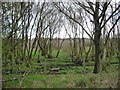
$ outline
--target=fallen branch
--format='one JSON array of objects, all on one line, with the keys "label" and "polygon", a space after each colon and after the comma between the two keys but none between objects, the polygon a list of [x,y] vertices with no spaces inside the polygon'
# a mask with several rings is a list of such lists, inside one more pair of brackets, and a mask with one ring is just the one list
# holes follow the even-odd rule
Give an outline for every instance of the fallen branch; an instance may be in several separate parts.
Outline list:
[{"label": "fallen branch", "polygon": [[20,80],[18,81],[20,82],[19,87],[21,87],[23,81],[30,72],[29,70],[27,73],[26,71],[23,75],[23,78]]}]

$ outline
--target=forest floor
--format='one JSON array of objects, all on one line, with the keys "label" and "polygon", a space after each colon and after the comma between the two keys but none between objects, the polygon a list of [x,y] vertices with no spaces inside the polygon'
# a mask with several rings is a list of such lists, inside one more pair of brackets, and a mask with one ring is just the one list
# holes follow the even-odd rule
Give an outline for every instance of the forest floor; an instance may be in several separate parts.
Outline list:
[{"label": "forest floor", "polygon": [[[93,74],[94,64],[94,62],[93,61],[89,62],[86,63],[87,66],[74,65],[64,52],[60,52],[60,54],[58,58],[54,58],[50,60],[48,59],[46,59],[42,61],[39,63],[37,63],[37,59],[33,60],[31,63],[31,68],[26,68],[24,64],[23,64],[19,66],[14,66],[21,68],[21,71],[20,71],[16,73],[17,68],[14,68],[14,74],[3,74],[2,79],[3,79],[2,86],[4,88],[115,88],[117,87],[118,75],[118,63],[115,63],[119,61],[118,60],[115,55],[111,58],[111,62],[110,66],[106,68],[106,71],[102,71],[98,74]],[[49,70],[53,68],[59,68],[59,72],[57,73],[51,73]],[[30,71],[30,73],[20,73],[24,71]],[[4,71],[10,68],[8,67],[2,69]],[[55,56],[56,52],[55,50],[53,53],[53,56]],[[42,57],[41,58],[42,60]]]},{"label": "forest floor", "polygon": [[8,88],[115,88],[117,87],[118,73],[118,65],[116,64],[110,66],[107,72],[103,71],[101,73],[97,74],[93,74],[92,71],[92,70],[88,72],[83,72],[87,69],[83,69],[82,72],[76,73],[77,74],[73,73],[76,72],[76,69],[73,69],[73,71],[67,70],[63,72],[68,72],[65,74],[45,74],[47,75],[35,73],[26,75],[27,76],[23,79],[21,75],[19,74],[15,74],[3,75],[3,80],[7,80],[5,81],[3,81],[3,87]]}]

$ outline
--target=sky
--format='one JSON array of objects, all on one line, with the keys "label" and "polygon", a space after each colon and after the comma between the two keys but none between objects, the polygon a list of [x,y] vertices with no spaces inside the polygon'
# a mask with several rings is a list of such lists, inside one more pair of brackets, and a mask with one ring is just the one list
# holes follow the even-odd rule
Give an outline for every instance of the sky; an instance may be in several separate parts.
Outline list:
[{"label": "sky", "polygon": [[[64,21],[64,25],[62,25],[62,27],[60,29],[62,31],[60,32],[60,38],[64,38],[65,37],[65,38],[69,38],[69,36],[68,35],[66,35],[66,31],[65,31],[64,25],[66,26],[67,29],[67,28],[69,33],[70,33],[70,29],[71,27],[67,25],[67,23],[66,23],[67,21]],[[84,33],[84,38],[89,38],[89,36],[86,33]],[[90,23],[88,23],[88,26],[89,28],[93,28],[93,25],[90,24]],[[4,0],[4,1],[20,1],[20,0]],[[35,33],[33,31],[32,38],[35,38]],[[31,0],[35,2],[38,2],[38,1],[43,1],[43,0]],[[54,38],[58,37],[58,34],[56,34],[54,35]],[[119,2],[120,0],[112,0],[113,2],[116,1],[116,2]],[[62,1],[71,1],[71,0],[62,0]],[[45,0],[49,2],[52,1],[52,0]],[[57,2],[57,1],[61,1],[61,0],[53,0],[53,1],[56,1]],[[24,1],[30,1],[30,0],[24,0]],[[89,0],[94,2],[95,0]],[[89,19],[87,19],[88,21],[87,22],[89,22]],[[84,1],[84,0],[80,0],[80,1]],[[83,30],[80,28],[80,30]],[[33,23],[33,21],[31,23]],[[72,36],[74,36],[72,35]],[[2,0],[3,1],[3,0]],[[104,0],[103,0],[104,1]],[[119,20],[120,21],[120,20]],[[87,29],[87,28],[86,29]],[[66,37],[65,36],[66,36]]]},{"label": "sky", "polygon": [[[61,26],[60,30],[60,34],[59,38],[69,38],[69,37],[68,33],[66,36],[66,31],[64,27],[64,26],[65,25],[68,31],[69,34],[71,32],[70,28],[71,30],[71,27],[67,25],[67,21],[64,21],[64,23],[65,24]],[[88,24],[88,27],[93,29],[93,24],[92,26],[89,22]],[[84,38],[89,38],[89,37],[85,32],[84,34]],[[55,34],[53,38],[59,37],[58,36],[58,34]],[[33,33],[32,38],[35,38],[35,34],[34,35]],[[89,19],[85,19],[87,20],[88,23],[89,21]],[[116,0],[117,3],[118,1],[119,3],[119,0]],[[80,36],[81,39],[82,35],[82,33]],[[80,27],[80,32],[82,30]],[[112,0],[114,3],[115,0]],[[88,32],[87,26],[86,29]],[[73,37],[73,35],[70,36]],[[111,27],[110,23],[109,24]],[[108,25],[107,28],[109,27]],[[58,1],[59,1],[60,0],[58,0]],[[65,0],[63,0],[63,1],[64,1]],[[96,0],[93,0],[94,1]],[[91,1],[91,0],[90,0],[90,1]]]}]

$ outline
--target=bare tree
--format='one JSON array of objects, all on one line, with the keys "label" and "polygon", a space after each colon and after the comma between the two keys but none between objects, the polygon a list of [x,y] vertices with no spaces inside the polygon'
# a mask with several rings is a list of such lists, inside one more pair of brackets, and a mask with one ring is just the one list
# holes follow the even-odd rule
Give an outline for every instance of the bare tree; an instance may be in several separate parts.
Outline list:
[{"label": "bare tree", "polygon": [[[77,20],[73,17],[68,14],[68,10],[61,8],[66,6],[59,6],[56,4],[55,3],[56,9],[57,7],[59,11],[60,11],[66,16],[72,20],[80,25],[85,32],[85,33],[89,34],[88,35],[91,39],[92,40],[93,40],[95,48],[95,58],[94,71],[92,72],[97,73],[101,72],[100,71],[100,56],[101,52],[100,45],[100,39],[102,34],[101,33],[101,32],[103,28],[106,24],[111,19],[114,14],[115,17],[115,14],[120,7],[120,5],[117,6],[114,11],[110,14],[106,20],[107,21],[104,21],[104,17],[106,12],[107,12],[107,8],[108,9],[111,2],[111,1],[100,3],[100,1],[96,1],[95,3],[89,1],[88,3],[86,0],[87,5],[86,5],[83,3],[76,1],[78,2],[74,2],[80,7],[82,7],[85,11],[91,15],[93,20],[92,21],[94,25],[94,32],[93,30],[94,34],[94,39],[89,33],[83,26],[79,21],[80,20]],[[115,22],[109,30],[107,37],[109,37],[109,35],[112,30],[113,29],[120,18],[120,17],[118,17]],[[106,41],[107,43],[107,40]]]}]

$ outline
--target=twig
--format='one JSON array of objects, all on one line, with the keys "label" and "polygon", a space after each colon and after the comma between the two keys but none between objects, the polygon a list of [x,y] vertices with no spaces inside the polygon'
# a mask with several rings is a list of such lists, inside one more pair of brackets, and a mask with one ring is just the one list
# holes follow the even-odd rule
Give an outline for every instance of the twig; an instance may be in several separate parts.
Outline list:
[{"label": "twig", "polygon": [[23,75],[23,78],[18,82],[20,82],[19,87],[21,87],[22,83],[25,78],[30,72],[29,70],[26,74],[26,71]]}]

